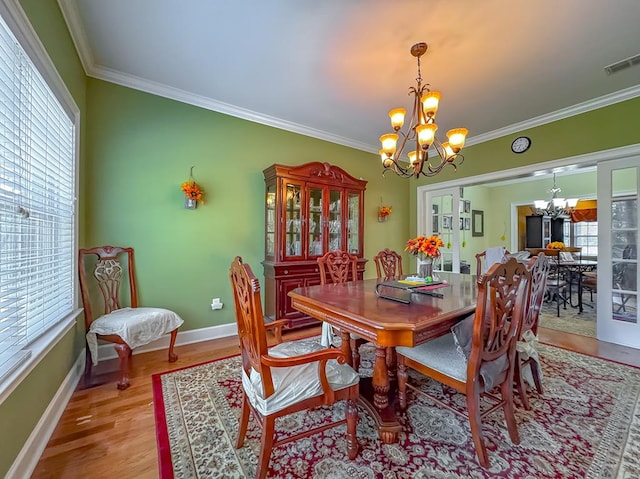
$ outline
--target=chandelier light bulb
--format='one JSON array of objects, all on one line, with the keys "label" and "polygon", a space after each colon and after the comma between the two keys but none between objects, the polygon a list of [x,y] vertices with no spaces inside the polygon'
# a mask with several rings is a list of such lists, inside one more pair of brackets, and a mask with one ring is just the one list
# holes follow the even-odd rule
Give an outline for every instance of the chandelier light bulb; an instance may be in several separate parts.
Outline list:
[{"label": "chandelier light bulb", "polygon": [[422,148],[426,149],[433,143],[438,126],[434,123],[428,123],[416,126],[416,133],[418,137],[418,142]]},{"label": "chandelier light bulb", "polygon": [[439,103],[441,96],[441,92],[431,91],[423,95],[421,99],[422,104],[424,113],[427,118],[435,118],[438,108]]},{"label": "chandelier light bulb", "polygon": [[398,138],[398,134],[386,134],[379,137],[382,145],[382,150],[389,155],[393,155],[395,152]]},{"label": "chandelier light bulb", "polygon": [[465,128],[457,128],[448,131],[447,136],[449,140],[449,144],[452,150],[457,154],[464,146],[467,133],[468,135],[468,130]]},{"label": "chandelier light bulb", "polygon": [[404,125],[404,121],[406,113],[406,109],[402,108],[395,108],[389,112],[389,116],[391,120],[391,124],[394,130],[397,131]]},{"label": "chandelier light bulb", "polygon": [[379,154],[380,154],[383,166],[387,167],[391,165],[392,163],[392,161],[387,154],[382,148],[380,151],[379,149]]},{"label": "chandelier light bulb", "polygon": [[444,142],[443,144],[442,142],[442,147],[445,152],[446,158],[449,159],[455,156],[455,154],[449,143],[450,142]]}]

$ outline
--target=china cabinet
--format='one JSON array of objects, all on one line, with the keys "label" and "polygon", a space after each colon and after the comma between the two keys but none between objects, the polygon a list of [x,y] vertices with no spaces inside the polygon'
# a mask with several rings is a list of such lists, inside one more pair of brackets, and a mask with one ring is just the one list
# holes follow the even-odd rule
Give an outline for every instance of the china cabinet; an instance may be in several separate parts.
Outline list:
[{"label": "china cabinet", "polygon": [[563,242],[564,230],[564,218],[553,218],[545,216],[526,216],[526,248],[545,248],[549,243],[558,241]]},{"label": "china cabinet", "polygon": [[363,256],[363,229],[364,193],[367,182],[353,177],[339,167],[320,162],[314,162],[296,166],[274,164],[263,171],[265,183],[265,223],[264,296],[265,316],[270,320],[289,319],[289,328],[295,328],[318,322],[292,308],[288,292],[298,287],[320,284],[320,275],[316,259],[330,250],[345,250],[359,257],[358,266],[358,279],[362,279],[366,261]]}]

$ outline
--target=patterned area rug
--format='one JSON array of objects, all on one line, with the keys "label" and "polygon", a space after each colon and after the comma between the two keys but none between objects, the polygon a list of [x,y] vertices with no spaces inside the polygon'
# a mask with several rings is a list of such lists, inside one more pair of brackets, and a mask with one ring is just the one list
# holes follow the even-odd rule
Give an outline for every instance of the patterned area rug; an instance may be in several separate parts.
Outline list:
[{"label": "patterned area rug", "polygon": [[568,304],[566,310],[560,307],[560,316],[557,315],[557,308],[555,302],[545,302],[540,313],[540,326],[548,328],[595,338],[596,336],[596,309],[594,303],[593,307],[585,305],[582,313],[578,313],[578,309],[572,307]]},{"label": "patterned area rug", "polygon": [[[403,431],[398,444],[381,445],[371,420],[361,408],[358,428],[359,454],[353,462],[347,458],[343,426],[273,449],[268,478],[412,478],[435,479],[489,478],[554,479],[640,479],[640,370],[541,344],[545,395],[530,394],[532,410],[516,409],[521,443],[514,446],[510,441],[502,413],[498,411],[486,417],[483,429],[488,446],[491,469],[485,470],[478,464],[467,421],[423,399],[410,396],[410,406],[402,419]],[[259,432],[252,417],[244,448],[235,450],[241,395],[239,356],[153,376],[160,471],[162,479],[211,478],[254,478],[260,446]],[[344,417],[343,407],[318,409],[313,412],[282,418],[276,429],[292,434],[333,415]],[[463,408],[464,396],[445,390],[436,382],[419,378],[422,387]],[[371,366],[373,348],[365,344],[362,350],[364,367]]]}]

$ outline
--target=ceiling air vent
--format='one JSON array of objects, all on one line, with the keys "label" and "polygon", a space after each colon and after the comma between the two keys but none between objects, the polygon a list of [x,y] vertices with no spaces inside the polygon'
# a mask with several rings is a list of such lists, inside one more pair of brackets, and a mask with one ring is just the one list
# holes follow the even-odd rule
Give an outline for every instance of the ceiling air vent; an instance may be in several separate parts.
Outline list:
[{"label": "ceiling air vent", "polygon": [[609,75],[613,74],[630,67],[636,65],[640,65],[640,54],[633,56],[628,58],[604,67],[605,72]]}]

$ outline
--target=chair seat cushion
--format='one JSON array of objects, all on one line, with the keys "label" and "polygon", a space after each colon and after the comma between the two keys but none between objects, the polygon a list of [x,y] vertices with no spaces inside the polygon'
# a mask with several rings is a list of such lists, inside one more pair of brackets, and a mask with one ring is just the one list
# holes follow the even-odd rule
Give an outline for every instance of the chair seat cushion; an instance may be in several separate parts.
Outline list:
[{"label": "chair seat cushion", "polygon": [[[458,352],[452,333],[448,333],[415,347],[396,347],[396,353],[404,356],[452,378],[463,382],[467,382],[467,361],[463,354]],[[484,386],[483,390],[488,391],[496,385],[501,383],[507,371],[508,359],[506,354],[494,360],[483,363],[480,367],[480,376]]]},{"label": "chair seat cushion", "polygon": [[[271,368],[274,390],[274,394],[265,399],[260,374],[252,369],[249,378],[244,371],[242,377],[243,387],[249,401],[258,412],[265,416],[281,410],[293,404],[322,394],[322,388],[318,372],[318,362],[313,362],[298,366],[279,368]],[[354,385],[359,382],[359,374],[347,364],[340,364],[335,360],[329,360],[326,365],[326,375],[332,390],[337,391]],[[306,340],[281,343],[269,349],[269,355],[278,358],[288,358],[326,349],[316,341]]]},{"label": "chair seat cushion", "polygon": [[147,307],[132,308],[128,307],[112,311],[108,314],[101,316],[92,322],[89,330],[86,335],[94,366],[98,363],[98,352],[97,335],[118,335],[132,349],[149,343],[160,338],[181,326],[184,322],[180,316],[174,312],[167,309]]}]

